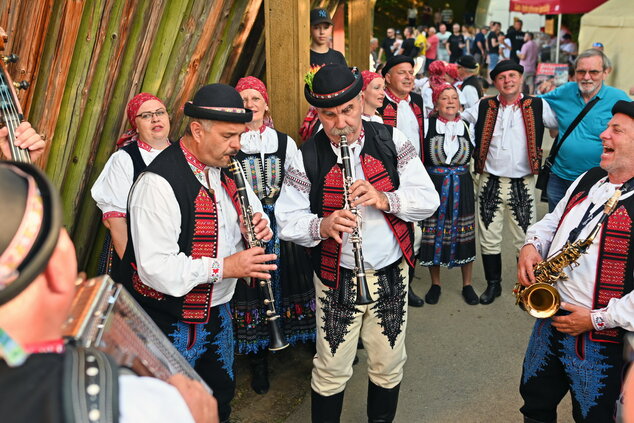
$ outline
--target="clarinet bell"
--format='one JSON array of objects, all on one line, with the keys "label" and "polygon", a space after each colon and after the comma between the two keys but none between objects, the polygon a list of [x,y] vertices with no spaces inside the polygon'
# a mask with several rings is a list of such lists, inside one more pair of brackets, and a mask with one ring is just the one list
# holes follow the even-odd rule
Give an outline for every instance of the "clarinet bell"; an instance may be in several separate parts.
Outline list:
[{"label": "clarinet bell", "polygon": [[373,303],[365,277],[362,278],[358,277],[357,280],[357,294],[355,303],[358,305],[365,305]]},{"label": "clarinet bell", "polygon": [[271,351],[278,351],[283,349],[289,346],[288,342],[285,341],[282,335],[278,319],[280,317],[278,316],[267,318],[267,323],[269,327],[269,338],[270,340],[268,348]]}]

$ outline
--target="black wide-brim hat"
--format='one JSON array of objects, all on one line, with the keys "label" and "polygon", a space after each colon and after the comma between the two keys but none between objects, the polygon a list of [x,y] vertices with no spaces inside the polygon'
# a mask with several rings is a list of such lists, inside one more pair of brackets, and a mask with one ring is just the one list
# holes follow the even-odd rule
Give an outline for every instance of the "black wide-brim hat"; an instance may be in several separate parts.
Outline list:
[{"label": "black wide-brim hat", "polygon": [[521,74],[523,74],[525,68],[512,60],[504,60],[497,63],[494,69],[490,71],[490,77],[492,81],[501,73],[512,70],[517,71]]},{"label": "black wide-brim hat", "polygon": [[389,72],[391,68],[402,63],[410,63],[414,68],[415,63],[414,59],[408,56],[402,55],[396,55],[389,58],[386,63],[382,70],[381,70],[383,77]]},{"label": "black wide-brim hat", "polygon": [[0,232],[0,305],[10,301],[27,287],[45,268],[56,247],[62,223],[61,204],[57,190],[45,175],[33,165],[8,161],[0,163]]},{"label": "black wide-brim hat", "polygon": [[245,108],[243,101],[239,93],[232,86],[217,83],[204,86],[197,91],[192,101],[187,102],[184,106],[184,114],[189,117],[202,119],[229,122],[246,123],[251,121],[253,114],[251,110]]},{"label": "black wide-brim hat", "polygon": [[464,55],[459,58],[456,60],[457,65],[461,66],[461,67],[473,70],[477,68],[478,64],[474,57],[470,55]]},{"label": "black wide-brim hat", "polygon": [[363,84],[363,78],[357,68],[349,68],[340,64],[328,64],[319,69],[315,74],[312,80],[312,87],[305,83],[304,95],[308,103],[315,107],[324,108],[336,107],[349,101],[356,97],[361,91]]}]

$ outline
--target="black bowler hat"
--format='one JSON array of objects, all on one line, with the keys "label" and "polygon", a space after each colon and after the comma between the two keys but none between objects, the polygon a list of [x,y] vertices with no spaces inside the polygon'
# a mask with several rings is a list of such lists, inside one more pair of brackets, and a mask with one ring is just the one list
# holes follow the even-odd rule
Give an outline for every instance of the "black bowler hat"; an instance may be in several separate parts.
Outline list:
[{"label": "black bowler hat", "polygon": [[357,68],[349,68],[340,64],[328,64],[319,69],[315,74],[310,85],[306,82],[304,91],[305,97],[310,104],[315,107],[325,108],[336,107],[349,101],[359,94],[363,85],[363,78]]},{"label": "black bowler hat", "polygon": [[43,272],[57,244],[62,222],[62,215],[60,201],[57,190],[43,173],[33,165],[8,161],[0,163],[0,233],[0,305],[9,301],[25,289],[37,276]]},{"label": "black bowler hat", "polygon": [[512,70],[517,71],[522,75],[524,71],[524,67],[518,64],[512,60],[504,60],[497,63],[496,67],[490,71],[490,76],[491,80],[495,80],[496,76],[503,72],[510,71]]},{"label": "black bowler hat", "polygon": [[388,59],[385,65],[381,71],[384,78],[388,71],[393,67],[399,64],[404,63],[410,63],[414,68],[414,59],[410,57],[403,55],[395,55]]},{"label": "black bowler hat", "polygon": [[244,123],[252,121],[252,111],[244,107],[243,101],[239,93],[232,86],[217,83],[204,86],[197,91],[192,101],[187,102],[184,107],[184,114],[190,117],[201,119],[229,122]]},{"label": "black bowler hat", "polygon": [[478,64],[473,56],[469,55],[464,55],[457,59],[457,65],[458,65],[465,68],[475,70],[478,66]]},{"label": "black bowler hat", "polygon": [[627,115],[634,119],[634,101],[618,100],[614,105],[611,111],[613,115],[620,113]]},{"label": "black bowler hat", "polygon": [[320,8],[315,9],[311,10],[310,15],[310,26],[316,25],[322,23],[327,23],[333,26],[333,23],[327,10]]}]

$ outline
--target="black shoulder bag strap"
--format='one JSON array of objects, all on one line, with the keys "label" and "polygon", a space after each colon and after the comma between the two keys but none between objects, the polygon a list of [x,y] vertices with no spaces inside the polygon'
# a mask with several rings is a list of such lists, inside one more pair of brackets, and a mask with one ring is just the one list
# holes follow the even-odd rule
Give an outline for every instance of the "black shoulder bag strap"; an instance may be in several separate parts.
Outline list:
[{"label": "black shoulder bag strap", "polygon": [[66,422],[83,423],[87,422],[104,423],[119,423],[119,385],[118,374],[119,366],[105,353],[93,348],[74,347],[69,345],[65,354],[63,389],[63,405]]},{"label": "black shoulder bag strap", "polygon": [[599,101],[599,97],[595,97],[594,99],[587,103],[583,110],[579,114],[567,129],[566,131],[559,141],[553,146],[547,160],[548,162],[549,160],[551,167],[553,163],[563,143],[594,105]]}]

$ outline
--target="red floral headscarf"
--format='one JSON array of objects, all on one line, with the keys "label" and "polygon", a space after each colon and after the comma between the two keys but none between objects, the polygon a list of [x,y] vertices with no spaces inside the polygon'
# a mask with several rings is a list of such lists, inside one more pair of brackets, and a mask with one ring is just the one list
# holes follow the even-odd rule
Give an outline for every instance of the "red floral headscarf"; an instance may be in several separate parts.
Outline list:
[{"label": "red floral headscarf", "polygon": [[459,79],[458,70],[457,64],[453,63],[449,63],[446,67],[445,73],[455,81]]},{"label": "red floral headscarf", "polygon": [[439,86],[446,83],[443,76],[446,71],[446,67],[445,62],[440,60],[436,60],[430,64],[429,69],[428,67],[430,85],[432,89],[437,86]]},{"label": "red floral headscarf", "polygon": [[[247,76],[240,79],[238,81],[235,88],[239,93],[247,89],[253,89],[259,92],[262,96],[268,106],[270,106],[269,101],[268,93],[265,84],[259,79],[255,77],[251,76]],[[270,113],[266,113],[263,120],[263,125],[274,129],[274,124],[272,119]]]},{"label": "red floral headscarf", "polygon": [[370,82],[377,78],[383,78],[379,73],[373,72],[366,70],[365,70],[361,72],[361,73],[363,80],[362,92],[363,91],[365,91]]},{"label": "red floral headscarf", "polygon": [[452,89],[457,91],[455,87],[449,83],[445,82],[446,83],[435,86],[432,90],[432,101],[435,106],[437,102],[439,97],[445,90]]},{"label": "red floral headscarf", "polygon": [[127,106],[126,112],[131,128],[123,134],[120,137],[117,142],[117,147],[120,148],[132,142],[134,137],[135,139],[138,134],[135,122],[135,118],[141,105],[146,102],[151,100],[155,100],[161,103],[165,108],[165,105],[161,99],[149,93],[139,93],[130,100]]}]

